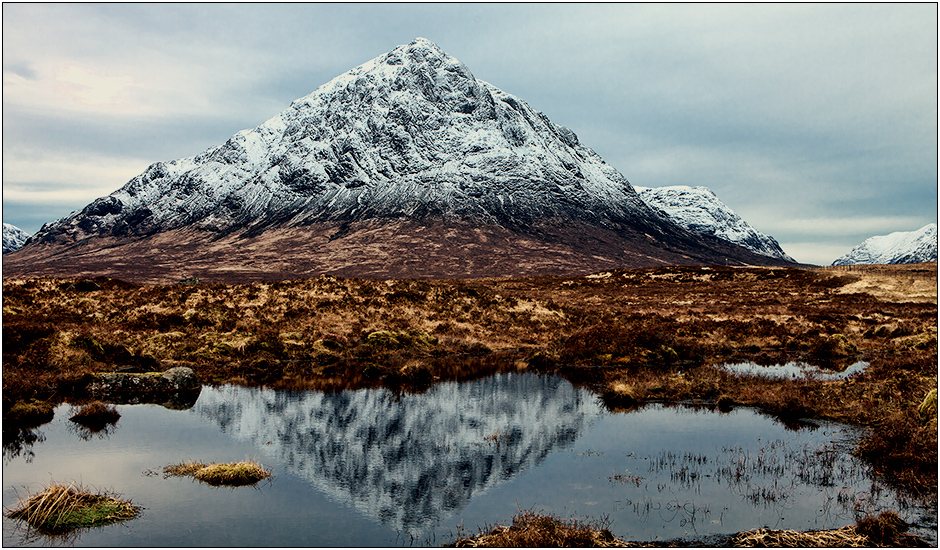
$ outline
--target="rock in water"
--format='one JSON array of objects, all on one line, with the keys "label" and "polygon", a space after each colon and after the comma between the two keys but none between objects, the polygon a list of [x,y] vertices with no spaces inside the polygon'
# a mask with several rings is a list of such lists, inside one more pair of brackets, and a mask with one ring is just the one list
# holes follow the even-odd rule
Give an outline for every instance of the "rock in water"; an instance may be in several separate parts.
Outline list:
[{"label": "rock in water", "polygon": [[647,206],[621,174],[580,142],[573,130],[557,125],[519,99],[475,77],[466,66],[421,37],[338,76],[256,128],[239,132],[225,143],[193,157],[154,164],[117,191],[60,220],[45,225],[7,271],[12,274],[67,275],[76,271],[149,282],[177,281],[189,275],[208,280],[298,277],[323,273],[377,277],[454,277],[588,272],[602,269],[670,264],[767,263],[771,260],[716,239],[687,232]]}]

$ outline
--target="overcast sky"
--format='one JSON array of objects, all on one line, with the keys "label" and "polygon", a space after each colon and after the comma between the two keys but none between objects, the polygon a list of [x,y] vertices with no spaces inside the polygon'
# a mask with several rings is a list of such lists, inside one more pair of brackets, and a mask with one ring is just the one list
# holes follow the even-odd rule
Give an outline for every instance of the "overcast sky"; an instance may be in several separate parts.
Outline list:
[{"label": "overcast sky", "polygon": [[3,4],[3,220],[30,232],[118,189],[153,162],[191,156],[222,143],[238,131],[256,126],[337,75],[422,35],[465,63],[475,76],[515,95],[575,133],[636,186],[704,185],[758,230],[776,237],[785,251],[799,261],[826,265],[870,236],[913,230],[937,221],[937,4],[591,4]]}]

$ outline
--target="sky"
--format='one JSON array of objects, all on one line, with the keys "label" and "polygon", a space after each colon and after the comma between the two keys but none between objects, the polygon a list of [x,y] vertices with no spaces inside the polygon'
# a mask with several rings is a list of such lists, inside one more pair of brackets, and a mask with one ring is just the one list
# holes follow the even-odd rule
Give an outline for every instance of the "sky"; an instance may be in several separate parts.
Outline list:
[{"label": "sky", "polygon": [[116,190],[154,162],[192,156],[221,143],[240,130],[255,127],[336,76],[419,36],[430,39],[482,79],[518,97],[567,128],[636,186],[705,185],[756,229],[774,237],[788,254],[803,263],[826,265],[871,236],[914,230],[938,220],[937,4],[900,4],[499,4],[217,4],[91,4],[3,3],[3,45],[3,220],[30,233]]}]

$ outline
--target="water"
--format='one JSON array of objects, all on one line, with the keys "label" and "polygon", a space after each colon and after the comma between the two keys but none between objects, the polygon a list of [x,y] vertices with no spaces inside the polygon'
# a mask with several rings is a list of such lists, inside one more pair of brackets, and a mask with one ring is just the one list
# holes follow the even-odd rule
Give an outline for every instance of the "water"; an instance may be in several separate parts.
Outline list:
[{"label": "water", "polygon": [[859,361],[849,366],[843,371],[829,371],[821,369],[815,366],[800,362],[788,362],[782,365],[761,365],[751,362],[729,363],[721,365],[724,370],[736,375],[758,376],[774,379],[805,379],[809,378],[821,381],[828,381],[843,380],[851,376],[863,373],[870,363]]},{"label": "water", "polygon": [[[856,513],[898,509],[905,519],[923,524],[919,531],[936,541],[936,509],[924,510],[905,502],[870,478],[867,468],[846,453],[859,431],[835,424],[819,423],[814,429],[792,430],[744,407],[725,414],[694,407],[652,405],[631,413],[607,413],[593,395],[558,378],[526,374],[504,374],[473,382],[440,384],[420,395],[401,395],[385,389],[349,391],[330,394],[233,387],[205,387],[193,409],[178,412],[153,405],[118,405],[122,418],[108,434],[81,433],[68,419],[68,406],[58,408],[55,420],[33,432],[34,442],[4,442],[3,505],[10,508],[25,485],[36,491],[49,482],[76,481],[95,488],[112,489],[145,508],[141,517],[132,521],[84,532],[72,543],[82,546],[361,546],[440,545],[484,525],[508,522],[517,511],[532,509],[566,516],[608,518],[613,533],[630,541],[727,534],[761,527],[808,530],[840,527],[855,522]],[[213,488],[188,479],[148,475],[168,464],[189,460],[225,462],[254,458],[274,470],[275,478],[254,488]],[[4,518],[3,545],[24,545],[22,528]]]}]

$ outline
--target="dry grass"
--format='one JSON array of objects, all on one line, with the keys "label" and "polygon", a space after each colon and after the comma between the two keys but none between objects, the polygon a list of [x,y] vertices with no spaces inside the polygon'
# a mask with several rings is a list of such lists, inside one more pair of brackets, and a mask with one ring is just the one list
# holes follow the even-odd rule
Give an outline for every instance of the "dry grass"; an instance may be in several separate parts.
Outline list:
[{"label": "dry grass", "polygon": [[841,548],[848,547],[870,547],[874,546],[868,538],[857,533],[854,526],[847,526],[840,529],[804,532],[784,530],[761,529],[737,534],[729,540],[729,546],[738,547],[794,547],[798,548],[819,547]]},{"label": "dry grass", "polygon": [[627,544],[615,537],[607,528],[593,522],[588,522],[575,519],[562,519],[555,516],[536,513],[532,511],[521,511],[515,515],[510,526],[496,526],[484,529],[476,536],[458,539],[450,546],[461,547],[623,547]]},{"label": "dry grass", "polygon": [[213,463],[207,464],[195,461],[188,461],[173,465],[169,465],[164,468],[164,473],[166,477],[175,476],[183,477],[188,476],[213,486],[241,486],[252,485],[270,477],[271,471],[259,463],[249,460],[240,462],[224,463]]},{"label": "dry grass", "polygon": [[741,547],[821,547],[834,548],[857,547],[869,548],[874,547],[901,547],[924,546],[924,541],[912,536],[903,534],[907,526],[894,511],[885,511],[876,516],[867,516],[859,520],[855,526],[848,526],[838,529],[802,532],[789,530],[760,529],[753,531],[738,533],[728,541],[728,546]]},{"label": "dry grass", "polygon": [[101,428],[108,424],[112,424],[118,421],[121,415],[113,405],[107,405],[99,401],[95,401],[79,408],[70,418],[70,420],[77,423],[92,429]]},{"label": "dry grass", "polygon": [[34,399],[30,399],[29,401],[13,403],[9,410],[5,410],[3,418],[5,425],[16,426],[26,428],[38,426],[51,421],[54,417],[54,409],[53,405],[47,402]]},{"label": "dry grass", "polygon": [[76,530],[129,520],[138,516],[140,507],[106,494],[89,492],[81,486],[53,484],[38,494],[30,495],[20,501],[13,509],[6,512],[7,517],[23,521],[41,533],[54,535]]},{"label": "dry grass", "polygon": [[[887,435],[869,454],[881,470],[910,487],[936,488],[936,427],[910,424],[928,392],[937,387],[937,296],[921,293],[921,286],[936,286],[936,264],[849,270],[762,268],[684,267],[608,271],[601,276],[457,280],[374,280],[321,277],[307,280],[243,284],[141,286],[95,278],[96,292],[78,292],[71,281],[50,279],[4,280],[3,417],[32,399],[55,404],[78,396],[92,373],[128,365],[156,371],[177,365],[191,367],[203,382],[333,391],[385,385],[418,393],[437,381],[467,379],[502,371],[524,369],[558,373],[596,389],[613,406],[627,407],[653,399],[676,399],[758,406],[783,418],[820,417],[872,426]],[[837,382],[800,382],[734,378],[709,367],[727,361],[749,360],[764,364],[801,360],[837,371],[862,358],[872,364],[864,376]],[[913,474],[892,475],[892,470],[913,464]]]}]

